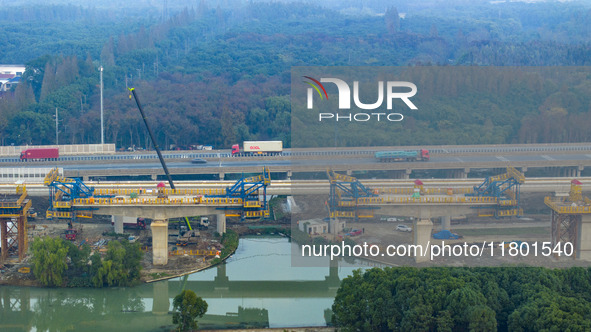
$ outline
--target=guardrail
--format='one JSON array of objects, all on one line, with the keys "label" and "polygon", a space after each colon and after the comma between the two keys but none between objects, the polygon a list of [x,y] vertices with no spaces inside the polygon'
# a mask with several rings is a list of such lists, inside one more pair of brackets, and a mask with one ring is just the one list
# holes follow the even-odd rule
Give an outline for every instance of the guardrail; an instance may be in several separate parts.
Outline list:
[{"label": "guardrail", "polygon": [[591,213],[591,205],[585,205],[583,206],[571,205],[575,203],[572,203],[569,205],[562,205],[559,203],[570,204],[567,202],[558,202],[554,201],[551,197],[545,197],[544,202],[546,205],[556,212],[562,214],[586,214]]},{"label": "guardrail", "polygon": [[[561,144],[534,144],[512,145],[485,145],[479,146],[475,145],[459,146],[409,146],[387,147],[373,147],[365,149],[358,148],[318,148],[313,150],[309,148],[301,149],[288,149],[282,152],[283,156],[288,157],[335,156],[359,155],[364,156],[373,157],[376,152],[394,150],[405,150],[428,149],[431,155],[476,154],[511,153],[532,153],[547,152],[545,153],[584,151],[591,151],[591,144],[579,143],[565,143]],[[152,153],[120,154],[116,154],[114,150],[108,149],[104,152],[90,152],[82,151],[78,153],[114,153],[107,155],[84,155],[62,156],[56,159],[58,161],[104,161],[127,160],[156,160],[157,156]],[[165,151],[163,155],[164,159],[184,159],[203,158],[207,159],[234,158],[229,152],[209,152],[205,153],[183,152],[178,153]],[[0,158],[0,162],[15,163],[22,162],[18,157]],[[240,157],[241,158],[265,158],[258,156]],[[13,155],[19,155],[21,150],[17,153],[10,153]],[[11,148],[9,147],[0,147],[0,148]],[[33,148],[32,145],[27,148]]]},{"label": "guardrail", "polygon": [[96,198],[93,197],[89,198],[74,199],[71,206],[93,206],[100,205],[98,206],[121,205],[222,205],[226,206],[231,205],[237,205],[242,206],[243,202],[242,198],[228,198],[206,197],[193,197],[171,198],[147,198],[143,197],[133,198]]},{"label": "guardrail", "polygon": [[360,205],[390,204],[461,204],[496,204],[497,200],[496,197],[454,197],[450,196],[442,197],[423,197],[418,198],[406,197],[367,197],[359,198],[357,202]]}]

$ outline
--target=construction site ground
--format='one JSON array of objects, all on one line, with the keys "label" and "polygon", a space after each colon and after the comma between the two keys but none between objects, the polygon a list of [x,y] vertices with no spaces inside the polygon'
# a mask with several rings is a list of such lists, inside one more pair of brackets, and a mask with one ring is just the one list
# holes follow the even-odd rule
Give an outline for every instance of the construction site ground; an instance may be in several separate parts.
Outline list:
[{"label": "construction site ground", "polygon": [[[113,234],[114,228],[111,223],[111,217],[96,216],[90,219],[84,219],[73,224],[73,228],[78,232],[74,243],[78,245],[85,243],[89,244],[93,251],[107,252],[107,242],[116,239],[126,238],[130,235],[136,237],[145,253],[142,263],[141,280],[145,282],[182,275],[209,267],[215,256],[170,255],[167,266],[153,266],[152,261],[151,248],[149,244],[150,230],[125,229],[125,236]],[[38,286],[33,276],[31,258],[28,254],[23,261],[19,262],[17,257],[11,256],[0,265],[0,284],[9,285]],[[29,247],[35,237],[63,237],[68,225],[66,221],[53,221],[39,217],[28,222],[28,235]],[[195,250],[220,250],[222,247],[218,240],[214,238],[215,222],[206,230],[201,230],[199,238],[196,244],[190,244],[184,247],[177,247],[174,243],[178,230],[173,227],[169,230],[169,251],[180,250],[190,251]],[[31,272],[25,273],[17,271],[23,267],[29,267]]]},{"label": "construction site ground", "polygon": [[[376,256],[369,255],[360,257],[391,266],[511,266],[520,265],[549,267],[590,266],[589,262],[577,260],[569,257],[542,256],[540,248],[542,243],[551,241],[551,219],[550,210],[543,203],[544,194],[522,194],[526,213],[522,218],[510,217],[497,219],[493,217],[479,217],[474,214],[452,219],[451,231],[463,237],[459,240],[443,240],[447,244],[475,244],[481,246],[486,243],[494,242],[492,257],[489,248],[484,248],[482,256],[436,257],[431,261],[419,264],[415,263],[414,257],[408,256],[403,257],[395,256],[381,255],[389,245],[409,245],[414,243],[414,232],[403,232],[395,230],[398,225],[405,225],[413,228],[413,221],[409,218],[402,218],[395,216],[384,216],[376,212],[374,218],[361,219],[357,222],[349,218],[346,223],[346,230],[363,230],[362,234],[348,237],[359,244],[377,245],[380,249],[380,255]],[[310,195],[301,195],[294,198],[302,212],[292,216],[292,224],[300,220],[325,218],[327,214],[325,203],[327,197]],[[517,241],[527,242],[530,247],[529,255],[523,255],[510,256],[507,248],[502,253],[499,243]],[[347,236],[344,231],[337,236],[322,234],[315,235],[324,237],[334,243],[338,243]],[[433,234],[442,229],[438,218],[433,218]],[[442,245],[442,241],[430,237],[430,244]],[[538,242],[538,256],[534,255],[532,244]],[[396,217],[396,221],[391,220]]]}]

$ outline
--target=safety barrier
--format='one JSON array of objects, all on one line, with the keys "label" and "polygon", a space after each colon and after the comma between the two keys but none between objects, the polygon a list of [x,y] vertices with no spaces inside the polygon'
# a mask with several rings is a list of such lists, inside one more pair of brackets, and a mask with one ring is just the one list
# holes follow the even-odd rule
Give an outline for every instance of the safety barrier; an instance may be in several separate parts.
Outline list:
[{"label": "safety barrier", "polygon": [[503,210],[499,210],[497,214],[498,217],[515,216],[519,216],[523,215],[523,209],[521,208],[517,209]]},{"label": "safety barrier", "polygon": [[[569,203],[557,202],[553,201],[551,197],[545,197],[544,203],[556,212],[562,214],[586,214],[591,213],[591,205],[579,206],[573,206],[574,203]],[[558,203],[571,204],[567,206],[562,206]]]},{"label": "safety barrier", "polygon": [[269,215],[269,211],[267,210],[260,210],[258,211],[246,211],[244,212],[244,216],[247,218],[268,217]]},{"label": "safety barrier", "polygon": [[171,256],[182,256],[186,255],[193,256],[220,256],[221,252],[217,250],[177,250],[173,251],[170,251],[169,254]]},{"label": "safety barrier", "polygon": [[193,205],[197,204],[206,205],[242,205],[244,201],[240,198],[232,198],[200,197],[168,198],[146,198],[142,197],[136,198],[125,198],[121,197],[111,198],[98,198],[93,197],[89,198],[73,199],[73,205]]},{"label": "safety barrier", "polygon": [[[98,196],[113,195],[123,195],[128,196],[132,194],[141,195],[155,195],[159,192],[155,189],[150,189],[140,188],[136,189],[122,188],[121,189],[117,188],[107,189],[102,188],[100,189],[95,189],[94,194]],[[162,191],[164,195],[170,196],[177,195],[185,195],[189,196],[200,195],[225,195],[226,192],[225,189],[217,188],[205,188],[203,189],[165,189]]]},{"label": "safety barrier", "polygon": [[71,201],[54,201],[53,204],[53,208],[70,208],[71,206]]},{"label": "safety barrier", "polygon": [[[445,194],[449,195],[451,190],[451,194],[457,195],[458,194],[468,194],[473,192],[473,188],[422,188],[421,193],[426,195]],[[410,195],[414,193],[414,188],[376,188],[373,193],[380,194],[389,194]]]},{"label": "safety barrier", "polygon": [[437,197],[426,197],[424,196],[419,198],[405,197],[366,197],[358,199],[358,204],[366,205],[381,204],[414,204],[437,203],[447,204],[451,203],[472,204],[492,204],[497,203],[497,199],[494,197],[451,197],[447,196]]}]

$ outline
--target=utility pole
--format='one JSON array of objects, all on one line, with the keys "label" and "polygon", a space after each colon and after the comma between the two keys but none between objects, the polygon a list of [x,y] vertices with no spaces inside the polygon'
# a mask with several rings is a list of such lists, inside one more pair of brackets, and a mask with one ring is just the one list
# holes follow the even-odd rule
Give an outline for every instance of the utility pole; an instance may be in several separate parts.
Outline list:
[{"label": "utility pole", "polygon": [[59,145],[59,126],[58,109],[56,106],[55,113],[55,120],[56,120],[55,124],[56,130],[56,145]]},{"label": "utility pole", "polygon": [[103,67],[101,66],[99,67],[100,77],[100,104],[101,124],[101,144],[104,144],[104,126],[103,107]]}]

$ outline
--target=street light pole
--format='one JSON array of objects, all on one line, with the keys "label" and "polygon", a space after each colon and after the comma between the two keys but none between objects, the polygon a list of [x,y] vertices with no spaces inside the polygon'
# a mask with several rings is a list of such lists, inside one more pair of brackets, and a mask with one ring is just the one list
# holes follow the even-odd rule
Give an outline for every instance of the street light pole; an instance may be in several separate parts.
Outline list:
[{"label": "street light pole", "polygon": [[101,144],[104,144],[104,126],[103,107],[103,67],[101,66],[99,67],[100,77],[100,105],[101,125]]},{"label": "street light pole", "polygon": [[59,145],[59,138],[58,133],[59,135],[59,122],[58,113],[58,109],[56,106],[55,113],[56,111],[55,116],[56,123],[55,121],[56,131],[56,145]]}]

